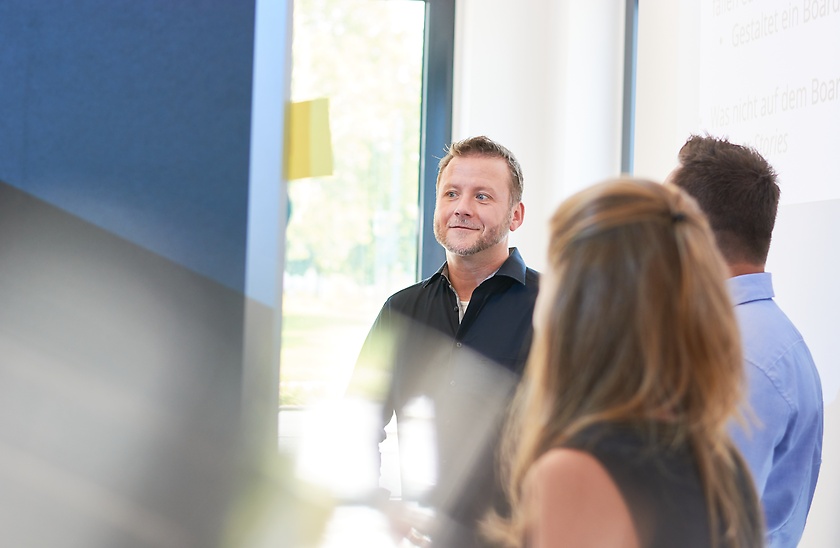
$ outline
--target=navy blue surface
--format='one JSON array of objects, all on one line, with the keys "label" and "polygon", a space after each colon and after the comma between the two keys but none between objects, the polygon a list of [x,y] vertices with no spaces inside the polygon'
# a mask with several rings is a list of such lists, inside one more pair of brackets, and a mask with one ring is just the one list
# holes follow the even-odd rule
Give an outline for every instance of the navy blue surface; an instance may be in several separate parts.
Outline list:
[{"label": "navy blue surface", "polygon": [[87,0],[59,1],[3,0],[0,9],[0,179],[12,185],[227,286],[244,292],[254,20],[254,1]]},{"label": "navy blue surface", "polygon": [[424,42],[424,76],[421,153],[421,183],[419,200],[422,213],[420,232],[418,275],[419,279],[425,279],[434,274],[446,258],[444,249],[434,238],[433,221],[436,198],[436,183],[439,159],[445,155],[445,149],[451,142],[454,66],[455,22],[455,0],[436,0],[427,2],[426,21],[426,32]]}]

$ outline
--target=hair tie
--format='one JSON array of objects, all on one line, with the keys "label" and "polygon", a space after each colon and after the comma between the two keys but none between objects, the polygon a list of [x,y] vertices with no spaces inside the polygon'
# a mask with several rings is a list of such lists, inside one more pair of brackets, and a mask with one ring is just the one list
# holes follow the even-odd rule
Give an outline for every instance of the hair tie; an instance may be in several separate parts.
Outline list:
[{"label": "hair tie", "polygon": [[686,215],[682,212],[678,212],[676,213],[672,213],[672,222],[675,223],[681,222],[686,220]]}]

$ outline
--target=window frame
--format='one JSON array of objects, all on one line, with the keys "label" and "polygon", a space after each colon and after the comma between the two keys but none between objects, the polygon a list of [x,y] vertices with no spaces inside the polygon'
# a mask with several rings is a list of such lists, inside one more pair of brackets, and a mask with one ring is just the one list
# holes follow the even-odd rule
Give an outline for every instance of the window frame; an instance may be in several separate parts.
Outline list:
[{"label": "window frame", "polygon": [[424,42],[422,96],[419,190],[418,264],[417,269],[418,280],[432,276],[445,260],[445,252],[435,239],[433,229],[437,167],[444,148],[451,143],[452,134],[455,24],[455,0],[423,0],[426,4],[426,22]]},{"label": "window frame", "polygon": [[635,119],[635,90],[637,65],[638,5],[638,0],[625,0],[625,28],[623,66],[624,71],[623,96],[621,167],[622,172],[632,175],[633,171]]}]

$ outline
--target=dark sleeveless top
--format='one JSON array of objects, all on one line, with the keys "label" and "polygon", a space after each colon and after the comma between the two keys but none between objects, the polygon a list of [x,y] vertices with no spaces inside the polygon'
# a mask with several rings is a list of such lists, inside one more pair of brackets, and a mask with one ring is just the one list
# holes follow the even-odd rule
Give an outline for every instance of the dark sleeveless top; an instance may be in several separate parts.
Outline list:
[{"label": "dark sleeveless top", "polygon": [[[632,429],[613,426],[597,426],[588,429],[563,446],[588,452],[601,463],[619,489],[631,514],[641,548],[708,548],[711,544],[708,514],[695,460],[686,446],[666,450],[659,445],[647,443]],[[721,537],[718,546],[727,546]]]}]

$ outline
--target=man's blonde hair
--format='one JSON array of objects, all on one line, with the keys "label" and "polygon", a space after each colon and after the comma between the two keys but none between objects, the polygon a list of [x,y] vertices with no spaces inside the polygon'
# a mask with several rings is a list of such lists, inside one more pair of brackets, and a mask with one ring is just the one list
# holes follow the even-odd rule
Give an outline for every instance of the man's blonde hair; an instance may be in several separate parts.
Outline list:
[{"label": "man's blonde hair", "polygon": [[510,180],[510,205],[514,206],[522,200],[524,187],[522,170],[518,161],[511,151],[500,144],[485,136],[477,136],[454,142],[447,149],[447,154],[440,160],[436,183],[436,187],[439,185],[442,173],[454,157],[476,157],[499,158],[505,160],[509,168]]}]

